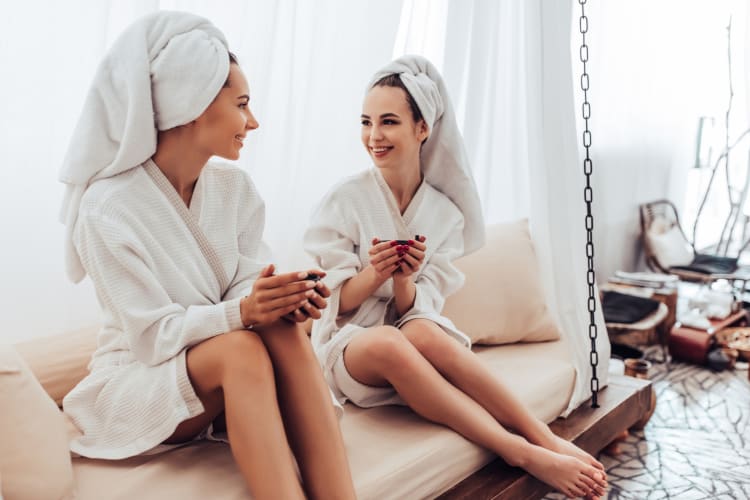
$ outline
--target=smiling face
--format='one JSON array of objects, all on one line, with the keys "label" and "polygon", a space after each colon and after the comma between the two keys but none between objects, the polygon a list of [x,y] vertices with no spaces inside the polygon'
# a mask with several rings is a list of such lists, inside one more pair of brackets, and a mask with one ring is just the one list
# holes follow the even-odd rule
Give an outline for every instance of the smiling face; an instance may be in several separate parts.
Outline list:
[{"label": "smiling face", "polygon": [[232,160],[238,159],[247,132],[256,129],[259,125],[249,108],[249,93],[247,81],[238,64],[231,64],[227,83],[209,106],[195,121],[195,144],[209,154]]},{"label": "smiling face", "polygon": [[371,157],[376,167],[393,169],[406,168],[414,164],[419,165],[419,156],[421,144],[428,137],[428,129],[423,119],[415,123],[407,98],[407,94],[402,88],[387,86],[375,86],[370,90],[365,98],[361,118],[361,136],[363,144]]}]

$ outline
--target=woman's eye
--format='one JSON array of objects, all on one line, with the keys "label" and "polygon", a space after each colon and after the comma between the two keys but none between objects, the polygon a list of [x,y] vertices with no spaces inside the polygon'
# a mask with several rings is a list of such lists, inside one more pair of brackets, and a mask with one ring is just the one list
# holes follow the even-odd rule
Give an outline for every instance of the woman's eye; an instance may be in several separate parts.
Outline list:
[{"label": "woman's eye", "polygon": [[398,123],[397,121],[389,119],[387,119],[382,122],[386,125],[394,125]]},{"label": "woman's eye", "polygon": [[362,126],[368,126],[370,125],[370,121],[368,120],[362,120],[361,123]]},{"label": "woman's eye", "polygon": [[248,103],[243,103],[238,106],[241,109],[246,109],[248,105]]}]

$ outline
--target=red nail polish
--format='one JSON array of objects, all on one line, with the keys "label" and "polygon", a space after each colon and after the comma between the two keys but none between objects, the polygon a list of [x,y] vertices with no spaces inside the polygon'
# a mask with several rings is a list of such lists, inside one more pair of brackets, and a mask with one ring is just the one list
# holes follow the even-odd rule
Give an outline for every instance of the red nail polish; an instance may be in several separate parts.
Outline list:
[{"label": "red nail polish", "polygon": [[408,244],[411,245],[415,244],[414,243],[414,241],[412,240],[408,240]]},{"label": "red nail polish", "polygon": [[391,247],[397,246],[398,244],[398,242],[396,241],[391,241],[390,244]]}]

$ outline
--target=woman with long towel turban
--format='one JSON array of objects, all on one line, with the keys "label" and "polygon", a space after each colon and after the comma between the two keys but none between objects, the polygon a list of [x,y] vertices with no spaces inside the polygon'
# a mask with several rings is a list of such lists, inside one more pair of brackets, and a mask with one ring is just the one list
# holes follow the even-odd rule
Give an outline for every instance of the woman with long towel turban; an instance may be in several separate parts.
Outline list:
[{"label": "woman with long towel turban", "polygon": [[[92,458],[117,459],[159,451],[202,437],[213,437],[214,425],[224,422],[234,457],[254,498],[354,498],[354,492],[333,402],[301,323],[309,316],[319,318],[330,292],[324,285],[307,278],[309,271],[275,275],[273,265],[264,265],[264,205],[250,178],[237,167],[208,161],[213,156],[237,159],[246,134],[259,126],[248,106],[249,87],[221,32],[204,18],[181,12],[159,12],[136,21],[116,40],[97,71],[62,169],[61,180],[67,185],[61,218],[67,227],[66,264],[70,278],[77,282],[90,275],[103,311],[103,324],[88,375],[64,398],[64,409],[84,434],[70,443],[73,452]],[[298,480],[294,457],[298,463],[303,485]]]},{"label": "woman with long towel turban", "polygon": [[330,304],[312,330],[313,343],[327,380],[340,402],[348,400],[363,408],[387,404],[405,404],[427,419],[447,425],[469,439],[495,452],[510,464],[520,466],[567,495],[596,497],[605,493],[606,481],[601,464],[576,446],[555,436],[545,424],[532,415],[469,349],[471,340],[441,313],[445,298],[463,285],[463,277],[451,261],[483,246],[484,226],[480,203],[454,113],[441,75],[430,62],[419,56],[404,56],[377,72],[369,85],[362,109],[362,141],[375,167],[340,182],[322,201],[305,236],[306,249],[328,274],[327,283],[331,290]]}]

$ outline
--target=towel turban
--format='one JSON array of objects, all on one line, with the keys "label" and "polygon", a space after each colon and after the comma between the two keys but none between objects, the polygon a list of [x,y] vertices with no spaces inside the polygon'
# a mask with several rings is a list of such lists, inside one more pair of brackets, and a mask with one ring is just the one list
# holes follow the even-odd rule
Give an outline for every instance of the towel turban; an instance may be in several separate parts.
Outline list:
[{"label": "towel turban", "polygon": [[430,134],[421,151],[421,168],[426,181],[447,196],[457,206],[464,216],[464,254],[471,253],[485,244],[485,227],[479,195],[472,174],[464,144],[447,91],[443,78],[432,63],[423,57],[415,55],[407,55],[393,61],[376,73],[368,86],[368,92],[380,79],[393,74],[397,74],[413,98],[420,110],[428,127]]},{"label": "towel turban", "polygon": [[86,275],[72,240],[83,193],[92,182],[117,175],[141,164],[156,152],[157,132],[188,123],[200,116],[221,90],[229,74],[229,58],[226,40],[221,31],[204,18],[184,12],[160,11],[138,20],[128,27],[113,44],[98,68],[84,103],[83,109],[73,135],[58,178],[66,185],[60,220],[66,225],[66,270],[71,280],[78,282]]}]

